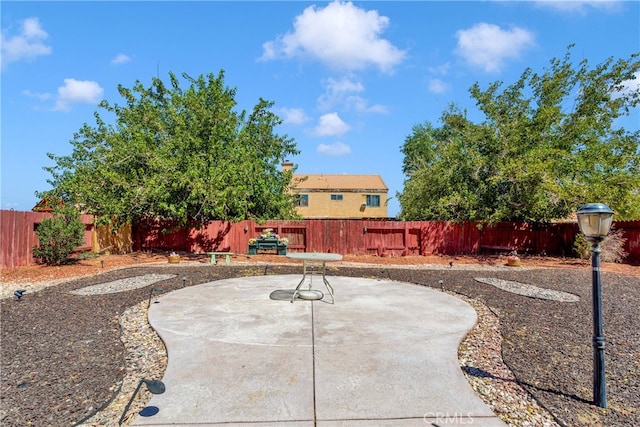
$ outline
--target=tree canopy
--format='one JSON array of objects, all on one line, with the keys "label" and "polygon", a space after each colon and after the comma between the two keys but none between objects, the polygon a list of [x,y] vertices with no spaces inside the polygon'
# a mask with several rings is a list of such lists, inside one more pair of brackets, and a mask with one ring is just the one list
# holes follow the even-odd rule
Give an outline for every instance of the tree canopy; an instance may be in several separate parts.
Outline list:
[{"label": "tree canopy", "polygon": [[402,209],[401,218],[409,220],[512,221],[545,222],[566,217],[584,203],[593,202],[606,203],[615,210],[617,219],[640,219],[640,131],[627,131],[619,125],[618,119],[629,114],[639,104],[640,53],[633,53],[629,59],[609,59],[591,69],[585,59],[576,66],[571,63],[571,49],[570,45],[564,58],[552,60],[549,68],[539,75],[529,68],[524,71],[518,81],[502,89],[503,82],[492,83],[483,91],[476,82],[469,91],[486,120],[477,124],[468,120],[466,112],[452,104],[441,116],[441,127],[436,127],[428,122],[414,126],[401,149],[404,155],[403,172],[406,177],[403,191],[398,196]]},{"label": "tree canopy", "polygon": [[170,73],[169,88],[158,78],[153,78],[149,88],[137,80],[131,89],[118,85],[118,91],[125,105],[111,104],[105,100],[98,106],[116,118],[111,125],[98,112],[94,113],[96,124],[92,127],[85,123],[72,139],[73,153],[67,156],[47,155],[56,165],[43,168],[53,176],[49,181],[53,189],[36,194],[41,197],[48,196],[58,197],[69,203],[82,205],[85,211],[97,215],[101,221],[124,223],[140,217],[173,220],[183,224],[194,222],[204,223],[214,219],[234,221],[249,219],[295,218],[294,200],[289,191],[293,172],[279,169],[281,162],[290,155],[299,153],[293,139],[275,133],[274,129],[283,122],[269,110],[274,104],[261,98],[250,113],[234,111],[236,90],[224,85],[224,71],[217,75],[209,74],[195,78],[182,74],[189,86],[183,90],[175,73]]}]

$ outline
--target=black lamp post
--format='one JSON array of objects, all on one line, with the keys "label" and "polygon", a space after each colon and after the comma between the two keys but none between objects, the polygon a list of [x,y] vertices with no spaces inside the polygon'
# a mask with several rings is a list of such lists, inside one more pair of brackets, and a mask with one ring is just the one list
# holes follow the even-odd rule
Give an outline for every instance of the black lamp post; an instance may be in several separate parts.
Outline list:
[{"label": "black lamp post", "polygon": [[586,240],[591,243],[592,279],[593,329],[594,370],[593,385],[594,404],[602,408],[606,408],[606,387],[604,353],[605,341],[603,331],[600,268],[600,244],[609,232],[612,222],[613,211],[606,205],[597,203],[583,205],[577,212],[578,223],[580,230],[585,236]]}]

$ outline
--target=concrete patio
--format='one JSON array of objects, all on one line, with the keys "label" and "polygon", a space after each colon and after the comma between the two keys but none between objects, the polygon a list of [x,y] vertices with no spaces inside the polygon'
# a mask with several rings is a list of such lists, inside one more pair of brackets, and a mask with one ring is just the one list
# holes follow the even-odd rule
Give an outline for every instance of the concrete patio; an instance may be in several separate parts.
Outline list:
[{"label": "concrete patio", "polygon": [[[464,377],[457,361],[457,345],[476,322],[476,312],[465,302],[450,295],[428,288],[397,281],[346,277],[328,277],[335,291],[335,304],[297,299],[293,304],[287,297],[300,280],[298,275],[269,275],[216,281],[175,291],[161,297],[149,310],[149,321],[164,341],[168,351],[168,367],[162,380],[167,392],[154,396],[132,425],[145,426],[183,425],[198,426],[407,426],[501,426],[505,425],[474,393]],[[326,292],[319,279],[313,288]]]}]

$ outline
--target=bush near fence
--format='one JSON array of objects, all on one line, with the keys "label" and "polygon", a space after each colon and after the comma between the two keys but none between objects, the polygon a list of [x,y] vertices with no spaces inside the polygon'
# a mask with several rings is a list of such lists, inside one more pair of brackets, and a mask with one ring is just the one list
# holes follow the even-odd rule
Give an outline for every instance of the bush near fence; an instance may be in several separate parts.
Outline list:
[{"label": "bush near fence", "polygon": [[[241,221],[236,223],[213,221],[202,227],[180,228],[169,222],[147,222],[113,232],[105,229],[94,230],[92,216],[82,215],[82,221],[86,224],[85,247],[97,252],[125,253],[131,251],[172,251],[188,253],[199,253],[219,251],[247,254],[249,239],[257,237],[264,229],[271,228],[281,237],[285,237],[289,240],[288,252],[330,252],[354,255],[398,256],[409,255],[474,255],[485,253],[505,252],[513,248],[520,253],[565,257],[573,257],[573,243],[579,230],[575,221],[548,224],[500,223],[490,226],[484,224],[468,222],[374,220],[361,219],[313,219],[296,221],[276,220],[259,224],[253,221]],[[38,243],[33,229],[48,214],[2,210],[0,214],[1,237],[0,266],[7,267],[35,264],[31,250]],[[640,221],[615,221],[613,227],[624,232],[626,257],[625,263],[640,264]]]},{"label": "bush near fence", "polygon": [[[35,231],[36,227],[41,223],[44,218],[53,217],[51,213],[13,211],[9,210],[0,210],[0,265],[2,268],[9,267],[13,267],[36,264],[36,260],[33,257],[33,248],[39,244]],[[94,234],[93,215],[81,215],[81,222],[85,225],[84,244],[76,249],[76,252],[94,250],[93,239]]]}]

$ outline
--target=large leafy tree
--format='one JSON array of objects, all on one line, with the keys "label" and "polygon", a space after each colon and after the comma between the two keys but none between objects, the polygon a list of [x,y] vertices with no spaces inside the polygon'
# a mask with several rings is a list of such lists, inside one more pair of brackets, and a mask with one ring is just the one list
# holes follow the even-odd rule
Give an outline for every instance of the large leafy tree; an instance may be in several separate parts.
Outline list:
[{"label": "large leafy tree", "polygon": [[183,224],[217,219],[234,221],[246,219],[288,218],[296,216],[293,199],[290,193],[291,171],[280,171],[280,164],[287,156],[298,153],[293,140],[273,132],[282,121],[269,110],[274,104],[261,98],[251,113],[234,111],[236,90],[224,86],[224,71],[217,75],[209,74],[195,78],[182,74],[189,86],[183,90],[177,77],[171,72],[169,88],[158,78],[153,78],[150,87],[146,87],[138,80],[131,89],[118,85],[118,92],[124,100],[124,106],[103,101],[98,106],[115,118],[110,124],[97,113],[93,114],[97,123],[92,127],[85,123],[71,141],[73,152],[67,156],[47,155],[55,162],[54,166],[43,168],[53,175],[49,182],[53,188],[38,195],[59,197],[68,202],[83,205],[85,210],[97,215],[103,221],[127,222],[140,217],[175,220]]},{"label": "large leafy tree", "polygon": [[527,68],[518,81],[503,89],[500,81],[491,84],[483,91],[477,83],[469,90],[486,120],[477,124],[468,120],[465,112],[452,105],[442,115],[440,128],[428,123],[415,126],[403,145],[405,182],[403,192],[398,194],[404,219],[420,219],[545,222],[565,217],[584,203],[597,201],[609,204],[616,212],[619,219],[640,218],[640,131],[627,131],[619,125],[618,119],[629,114],[639,104],[640,53],[636,53],[626,60],[611,58],[591,69],[586,60],[575,66],[571,62],[571,45],[564,58],[552,60],[549,68],[539,75]]}]

